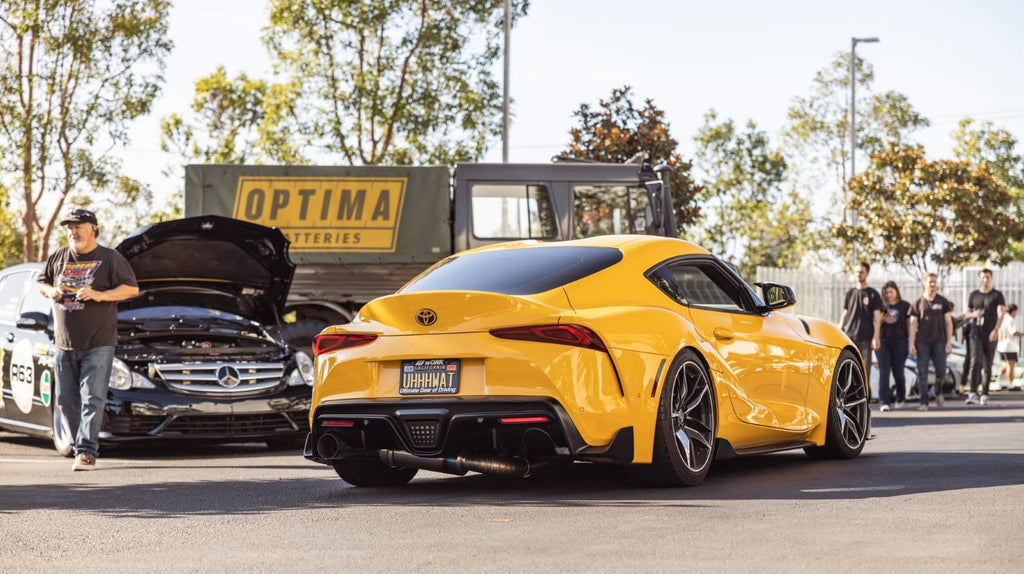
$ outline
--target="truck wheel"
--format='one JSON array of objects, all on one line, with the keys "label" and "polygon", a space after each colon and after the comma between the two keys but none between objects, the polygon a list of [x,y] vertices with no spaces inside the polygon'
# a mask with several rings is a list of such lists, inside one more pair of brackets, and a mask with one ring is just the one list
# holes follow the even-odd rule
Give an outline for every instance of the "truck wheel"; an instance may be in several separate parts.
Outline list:
[{"label": "truck wheel", "polygon": [[295,322],[286,324],[281,328],[280,333],[281,338],[288,344],[301,350],[311,354],[312,344],[313,338],[329,325],[326,321],[315,319],[304,319]]},{"label": "truck wheel", "polygon": [[406,485],[417,473],[418,468],[392,467],[387,465],[377,458],[365,457],[349,457],[334,462],[332,466],[340,477],[346,482],[355,486],[378,487],[390,487]]}]

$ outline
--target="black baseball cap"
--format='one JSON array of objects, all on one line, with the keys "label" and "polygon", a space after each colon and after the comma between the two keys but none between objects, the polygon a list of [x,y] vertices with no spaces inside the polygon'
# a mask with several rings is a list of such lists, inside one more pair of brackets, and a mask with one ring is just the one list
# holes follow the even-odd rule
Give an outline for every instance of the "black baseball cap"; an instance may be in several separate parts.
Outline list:
[{"label": "black baseball cap", "polygon": [[70,223],[88,223],[99,226],[95,213],[89,210],[77,208],[66,214],[65,218],[60,223],[61,227]]}]

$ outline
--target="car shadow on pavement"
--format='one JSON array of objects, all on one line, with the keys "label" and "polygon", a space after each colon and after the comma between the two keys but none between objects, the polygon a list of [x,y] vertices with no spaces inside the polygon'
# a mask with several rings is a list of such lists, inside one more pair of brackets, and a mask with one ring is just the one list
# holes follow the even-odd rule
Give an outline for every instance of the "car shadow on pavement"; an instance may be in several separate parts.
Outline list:
[{"label": "car shadow on pavement", "polygon": [[[889,497],[1019,484],[1024,473],[1024,454],[949,452],[863,454],[858,460],[814,461],[799,453],[782,453],[716,462],[705,483],[694,488],[643,488],[631,484],[623,468],[578,463],[525,479],[515,480],[476,475],[455,478],[427,472],[401,488],[355,488],[347,485],[325,467],[323,477],[281,477],[253,479],[174,481],[127,484],[96,484],[100,470],[90,473],[93,482],[63,481],[25,485],[5,485],[0,500],[0,514],[31,510],[81,511],[119,517],[156,518],[214,515],[245,515],[309,509],[399,505],[433,507],[485,506],[596,507],[647,505],[653,507],[693,507],[719,503],[723,500],[844,500]],[[123,470],[111,467],[110,473]]]}]

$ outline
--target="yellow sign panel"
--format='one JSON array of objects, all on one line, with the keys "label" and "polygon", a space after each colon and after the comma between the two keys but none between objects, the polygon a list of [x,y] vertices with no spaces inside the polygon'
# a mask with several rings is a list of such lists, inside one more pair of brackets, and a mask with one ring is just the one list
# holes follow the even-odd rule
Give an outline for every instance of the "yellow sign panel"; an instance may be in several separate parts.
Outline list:
[{"label": "yellow sign panel", "polygon": [[395,252],[403,199],[408,178],[239,177],[233,218],[279,228],[291,241],[291,250],[295,252]]}]

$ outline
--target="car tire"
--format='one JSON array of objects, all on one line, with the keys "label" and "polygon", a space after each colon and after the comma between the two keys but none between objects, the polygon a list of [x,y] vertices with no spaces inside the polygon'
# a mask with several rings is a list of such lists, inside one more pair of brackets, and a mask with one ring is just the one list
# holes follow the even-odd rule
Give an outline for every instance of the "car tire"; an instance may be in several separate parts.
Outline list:
[{"label": "car tire", "polygon": [[646,486],[693,486],[700,484],[706,476],[715,457],[718,414],[714,388],[709,372],[702,359],[694,351],[686,349],[675,359],[666,377],[659,404],[655,431],[652,464],[638,465],[629,468],[634,479]]},{"label": "car tire", "polygon": [[395,467],[389,466],[377,458],[365,457],[349,457],[333,462],[332,466],[341,479],[354,486],[367,487],[389,487],[406,485],[418,472],[417,468]]},{"label": "car tire", "polygon": [[825,445],[805,448],[805,452],[813,459],[849,459],[858,456],[863,449],[869,432],[870,417],[865,380],[862,364],[850,350],[844,350],[840,356],[833,374],[828,409],[826,428],[826,440]]}]

